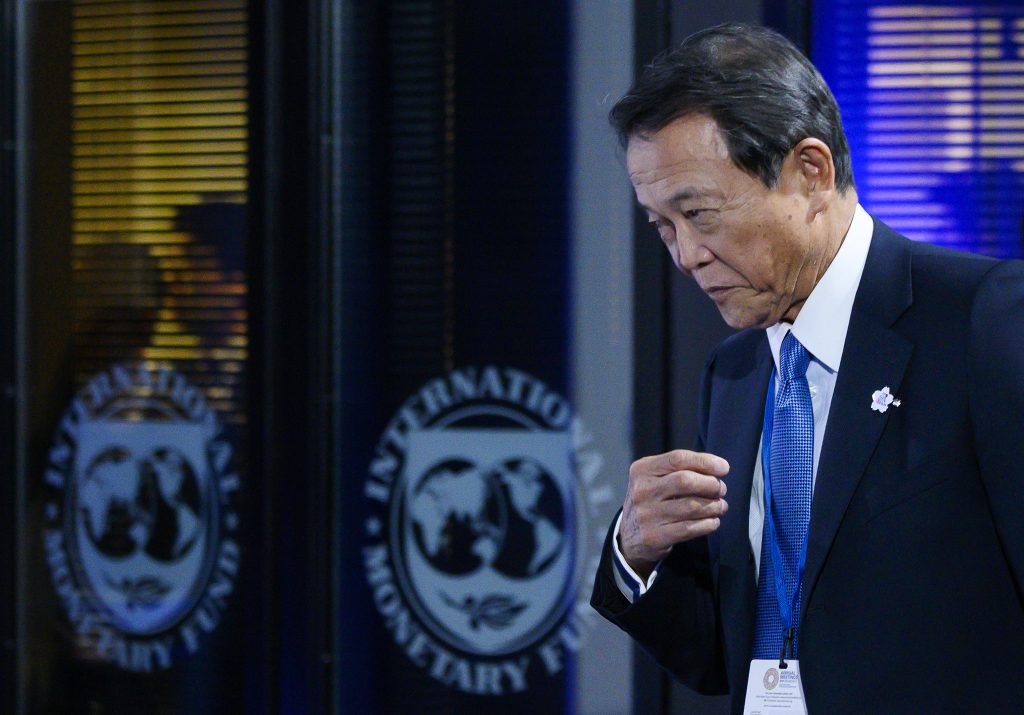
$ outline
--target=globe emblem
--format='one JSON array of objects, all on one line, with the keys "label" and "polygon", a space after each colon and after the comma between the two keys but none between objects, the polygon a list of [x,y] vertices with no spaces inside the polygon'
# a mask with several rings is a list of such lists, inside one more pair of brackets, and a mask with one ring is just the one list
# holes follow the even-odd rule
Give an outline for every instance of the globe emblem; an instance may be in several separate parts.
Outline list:
[{"label": "globe emblem", "polygon": [[208,468],[200,424],[177,423],[96,421],[83,424],[72,485],[68,491],[69,547],[93,598],[102,606],[110,623],[128,634],[147,635],[169,628],[187,614],[202,593],[203,577],[211,562],[211,523],[216,505],[209,497],[212,486],[208,475],[200,470]]},{"label": "globe emblem", "polygon": [[465,652],[493,656],[515,651],[543,635],[558,619],[568,603],[575,565],[574,504],[565,435],[561,434],[486,430],[454,430],[417,433],[410,438],[408,469],[395,510],[396,566],[410,604],[436,635]]},{"label": "globe emblem", "polygon": [[445,460],[428,470],[414,493],[410,509],[417,546],[426,560],[437,570],[453,576],[472,573],[488,566],[509,578],[531,579],[552,562],[564,539],[564,509],[553,479],[538,462],[529,458],[507,460],[483,469],[465,460]]},{"label": "globe emblem", "polygon": [[176,561],[183,557],[196,542],[201,525],[199,492],[195,472],[185,456],[173,448],[157,448],[136,462],[128,448],[113,446],[99,453],[86,468],[79,500],[85,531],[94,547],[106,557],[113,559],[128,557],[141,548],[152,559],[165,562]]}]

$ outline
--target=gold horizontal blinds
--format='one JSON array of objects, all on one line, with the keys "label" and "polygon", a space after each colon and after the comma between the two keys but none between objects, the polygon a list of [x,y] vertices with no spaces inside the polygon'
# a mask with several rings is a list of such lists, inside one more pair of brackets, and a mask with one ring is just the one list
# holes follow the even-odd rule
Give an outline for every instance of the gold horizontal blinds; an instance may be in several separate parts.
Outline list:
[{"label": "gold horizontal blinds", "polygon": [[120,360],[137,359],[173,366],[203,390],[208,400],[229,423],[245,424],[245,362],[248,356],[247,282],[244,270],[245,220],[248,186],[248,20],[244,0],[170,0],[162,2],[75,0],[72,6],[72,129],[71,168],[76,378],[80,381]]}]

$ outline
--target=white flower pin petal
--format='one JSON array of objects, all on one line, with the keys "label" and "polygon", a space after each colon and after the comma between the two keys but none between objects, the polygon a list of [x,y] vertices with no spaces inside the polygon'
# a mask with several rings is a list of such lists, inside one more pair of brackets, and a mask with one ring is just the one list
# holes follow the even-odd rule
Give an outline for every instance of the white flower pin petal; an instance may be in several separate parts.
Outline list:
[{"label": "white flower pin petal", "polygon": [[892,395],[888,386],[886,386],[881,389],[875,391],[872,395],[871,409],[882,413],[886,412],[890,405],[897,407],[901,405],[901,400],[897,399]]}]

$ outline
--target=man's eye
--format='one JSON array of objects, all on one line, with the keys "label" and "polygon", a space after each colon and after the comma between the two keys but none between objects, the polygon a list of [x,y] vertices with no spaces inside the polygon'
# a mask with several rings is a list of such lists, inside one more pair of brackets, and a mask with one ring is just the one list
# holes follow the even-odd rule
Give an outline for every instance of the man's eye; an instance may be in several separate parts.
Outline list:
[{"label": "man's eye", "polygon": [[687,219],[694,219],[698,217],[702,213],[706,210],[704,209],[690,209],[682,212],[683,217]]},{"label": "man's eye", "polygon": [[670,236],[673,229],[674,228],[670,222],[660,219],[650,219],[649,224],[655,228],[661,238],[665,241]]}]

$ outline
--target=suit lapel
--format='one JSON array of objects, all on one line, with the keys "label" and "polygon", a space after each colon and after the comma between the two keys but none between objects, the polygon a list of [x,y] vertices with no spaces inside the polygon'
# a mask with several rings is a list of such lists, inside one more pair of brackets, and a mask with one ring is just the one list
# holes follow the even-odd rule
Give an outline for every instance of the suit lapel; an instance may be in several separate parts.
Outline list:
[{"label": "suit lapel", "polygon": [[721,559],[733,564],[746,566],[749,561],[750,550],[748,530],[749,516],[749,503],[754,465],[762,427],[763,408],[772,367],[772,359],[767,337],[758,342],[753,369],[735,378],[729,377],[715,386],[717,414],[727,416],[728,424],[715,426],[708,433],[719,435],[716,444],[709,446],[709,450],[728,460],[731,471],[726,479],[730,510],[719,531],[721,543]]},{"label": "suit lapel", "polygon": [[913,345],[890,327],[912,302],[909,242],[876,221],[872,241],[852,311],[841,364],[833,396],[816,479],[809,530],[801,614],[806,613],[806,607],[845,512],[879,440],[889,415],[871,409],[872,393],[886,386],[897,395]]}]

